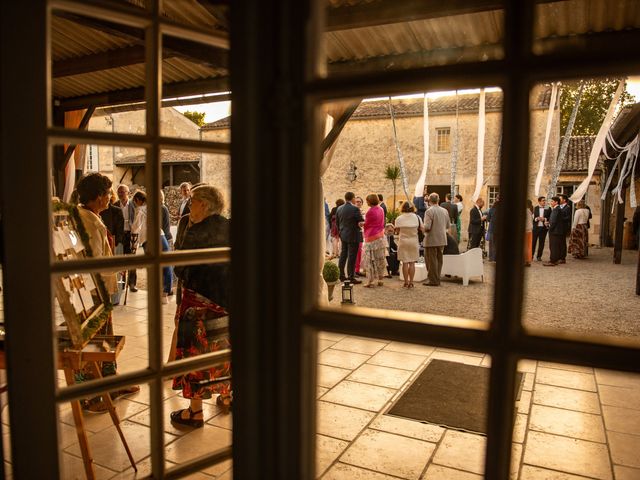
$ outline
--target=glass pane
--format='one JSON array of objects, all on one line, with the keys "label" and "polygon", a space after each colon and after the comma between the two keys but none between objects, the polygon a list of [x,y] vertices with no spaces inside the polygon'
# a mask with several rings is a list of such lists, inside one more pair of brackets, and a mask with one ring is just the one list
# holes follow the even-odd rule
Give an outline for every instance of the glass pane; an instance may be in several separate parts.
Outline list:
[{"label": "glass pane", "polygon": [[502,45],[504,12],[499,6],[471,6],[467,4],[457,7],[445,3],[423,2],[360,2],[356,4],[339,0],[330,0],[326,12],[326,23],[323,36],[325,50],[319,53],[325,61],[328,76],[355,74],[370,72],[502,59],[505,53]]},{"label": "glass pane", "polygon": [[[493,235],[500,190],[500,149],[502,138],[502,92],[494,87],[483,90],[433,92],[422,94],[328,104],[324,105],[327,121],[323,145],[326,169],[322,175],[325,202],[326,256],[327,269],[329,283],[351,278],[353,299],[358,306],[460,317],[489,322],[492,316],[493,293],[496,252]],[[346,212],[358,210],[363,215],[364,229],[360,229]],[[338,282],[330,306],[342,306],[342,285]],[[439,205],[438,209],[426,210],[432,193],[432,205]],[[447,293],[446,302],[439,293],[444,288]],[[425,234],[417,229],[422,226],[431,230]],[[439,268],[438,257],[440,250],[444,255]],[[353,195],[353,205],[343,205]],[[353,264],[349,264],[349,245]],[[428,148],[425,153],[425,129]],[[430,260],[432,276],[428,274]]]},{"label": "glass pane", "polygon": [[640,421],[640,410],[637,402],[640,385],[640,375],[572,365],[530,360],[522,360],[518,369],[526,372],[520,401],[517,405],[517,416],[514,429],[513,461],[519,461],[519,478],[551,477],[561,475],[565,477],[612,478],[612,470],[614,478],[637,478],[640,474],[640,464],[635,453],[640,446]]},{"label": "glass pane", "polygon": [[[209,124],[228,117],[230,113],[229,70],[229,52],[228,48],[207,45],[166,35],[163,38],[163,101],[161,113],[161,136],[186,138],[194,140],[208,140],[203,133],[203,129]],[[185,12],[194,5],[190,5],[184,9],[178,9]],[[172,9],[167,2],[165,8]]]},{"label": "glass pane", "polygon": [[609,8],[610,4],[605,1],[569,0],[567,1],[538,3],[535,8],[534,35],[533,50],[535,54],[549,54],[583,50],[588,49],[593,38],[599,36],[605,39],[613,32],[621,32],[628,29],[634,29],[638,27],[637,3],[632,0],[623,0],[616,2],[615,8]]},{"label": "glass pane", "polygon": [[[532,90],[530,115],[531,123],[528,197],[531,204],[527,211],[526,262],[532,264],[526,271],[523,323],[528,328],[603,336],[616,336],[639,340],[640,332],[636,321],[638,306],[636,288],[637,255],[631,219],[634,213],[631,186],[638,188],[638,180],[630,184],[631,172],[625,152],[632,147],[638,130],[631,125],[639,118],[634,98],[638,91],[637,84],[632,77],[623,91],[618,78],[585,78],[537,86]],[[558,100],[554,109],[549,113],[550,98],[555,94]],[[549,292],[568,288],[566,295],[549,296]],[[598,289],[608,291],[605,296],[591,295]],[[582,311],[579,323],[575,321],[575,311]],[[599,131],[603,136],[603,143],[596,142]]]},{"label": "glass pane", "polygon": [[484,473],[486,417],[490,357],[485,354],[323,332],[318,333],[318,379],[316,475],[323,478],[372,478],[376,474],[383,478],[390,476],[406,478],[454,478],[453,474],[472,476]]},{"label": "glass pane", "polygon": [[[56,126],[72,129],[86,129],[104,132],[113,132],[144,135],[146,131],[146,120],[144,115],[145,95],[145,30],[119,24],[113,21],[84,16],[69,12],[55,11],[51,18],[52,95],[55,99],[54,122]],[[121,124],[111,116],[123,110],[136,111],[134,126]]]}]

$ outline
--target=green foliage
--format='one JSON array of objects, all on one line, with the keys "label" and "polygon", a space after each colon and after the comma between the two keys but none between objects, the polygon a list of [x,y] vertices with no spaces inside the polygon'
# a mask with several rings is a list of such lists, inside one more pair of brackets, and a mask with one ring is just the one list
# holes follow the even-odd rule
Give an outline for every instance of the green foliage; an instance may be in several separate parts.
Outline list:
[{"label": "green foliage", "polygon": [[386,223],[395,223],[396,218],[402,213],[399,210],[395,209],[391,210],[387,211],[386,219]]},{"label": "green foliage", "polygon": [[206,112],[186,111],[182,114],[190,119],[190,120],[196,124],[201,127],[205,124],[205,118]]},{"label": "green foliage", "polygon": [[385,178],[395,183],[399,178],[400,180],[401,172],[400,167],[396,165],[387,165],[384,170]]},{"label": "green foliage", "polygon": [[[610,78],[594,79],[585,81],[584,90],[572,134],[573,136],[584,135],[597,135],[618,85],[620,79]],[[576,81],[563,84],[561,88],[560,104],[561,112],[561,136],[566,131],[567,125],[578,94],[580,83]],[[622,94],[620,105],[624,106],[635,103],[635,98],[626,91]]]},{"label": "green foliage", "polygon": [[339,269],[337,265],[333,262],[329,261],[325,261],[324,266],[322,271],[322,275],[325,282],[330,283],[337,282],[339,279]]}]

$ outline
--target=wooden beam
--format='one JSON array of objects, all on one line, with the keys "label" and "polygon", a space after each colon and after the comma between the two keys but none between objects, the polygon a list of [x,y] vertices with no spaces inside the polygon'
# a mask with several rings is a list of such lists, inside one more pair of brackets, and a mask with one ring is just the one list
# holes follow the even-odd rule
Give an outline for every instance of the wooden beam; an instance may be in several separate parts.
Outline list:
[{"label": "wooden beam", "polygon": [[[639,245],[638,252],[638,258],[636,282],[636,294],[640,296],[640,245]],[[640,239],[638,239],[639,244],[640,243]]]},{"label": "wooden beam", "polygon": [[53,78],[57,78],[93,72],[143,63],[145,62],[145,46],[137,45],[113,50],[54,62],[52,66],[52,74]]},{"label": "wooden beam", "polygon": [[[64,156],[60,159],[60,163],[56,165],[56,169],[64,172],[69,161],[75,150],[77,145],[73,144],[68,146],[64,153]],[[84,114],[78,127],[78,130],[85,130],[92,116],[95,111],[95,106],[89,106]]]},{"label": "wooden beam", "polygon": [[[228,68],[228,50],[214,47],[176,37],[165,35],[163,39],[163,56],[176,56],[205,65],[216,68]],[[83,26],[94,29],[125,40],[136,46],[145,46],[145,34],[143,30],[98,19],[83,16],[68,12],[56,12],[56,15]]]},{"label": "wooden beam", "polygon": [[[331,8],[327,8],[327,22],[325,31],[333,31],[376,26],[466,14],[485,12],[504,9],[505,2],[501,0],[374,0],[370,2]],[[549,3],[561,0],[537,0],[536,3]]]},{"label": "wooden beam", "polygon": [[[65,111],[82,109],[92,106],[98,107],[103,106],[123,105],[124,104],[142,102],[145,100],[145,94],[143,86],[135,88],[89,95],[56,100],[57,104]],[[171,98],[209,93],[227,92],[229,89],[229,81],[228,77],[217,77],[209,79],[173,83],[163,85],[162,93],[164,98]]]}]

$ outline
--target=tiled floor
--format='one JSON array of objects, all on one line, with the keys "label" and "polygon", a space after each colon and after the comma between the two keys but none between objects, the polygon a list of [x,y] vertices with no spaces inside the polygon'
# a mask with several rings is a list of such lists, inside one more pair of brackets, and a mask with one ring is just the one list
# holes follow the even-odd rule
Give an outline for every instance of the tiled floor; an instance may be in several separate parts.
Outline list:
[{"label": "tiled floor", "polygon": [[[380,479],[448,480],[483,479],[485,436],[389,416],[384,414],[431,359],[443,359],[477,365],[490,365],[490,359],[480,354],[324,333],[320,333],[318,412],[317,474],[323,480]],[[640,376],[575,366],[525,360],[520,362],[518,369],[524,373],[523,390],[518,402],[513,438],[511,478],[523,480],[640,479]]]},{"label": "tiled floor", "polygon": [[[323,480],[355,480],[362,479],[471,480],[483,478],[485,437],[432,425],[384,415],[392,403],[431,359],[443,359],[477,365],[490,365],[490,358],[481,354],[325,333],[320,335],[316,474]],[[524,373],[523,388],[517,407],[512,455],[512,479],[527,480],[640,479],[640,376],[574,366],[522,360],[518,369]],[[149,389],[143,384],[139,393],[116,402],[124,431],[139,468],[138,476],[134,475],[108,415],[85,414],[85,423],[99,479],[142,478],[150,472]],[[205,428],[192,431],[178,429],[165,421],[166,466],[171,467],[231,443],[231,416],[221,413],[212,400],[205,404]],[[129,296],[127,307],[115,307],[114,322],[116,334],[126,334],[126,345],[119,359],[119,372],[146,368],[148,332],[146,293],[141,290]],[[63,462],[62,479],[85,478],[69,405],[60,407],[60,444]],[[228,461],[189,477],[193,479],[232,479],[232,463]],[[164,392],[164,415],[187,404],[167,383]],[[175,303],[165,308],[163,329],[165,356],[169,349]],[[4,452],[9,453],[8,408],[2,413]]]}]

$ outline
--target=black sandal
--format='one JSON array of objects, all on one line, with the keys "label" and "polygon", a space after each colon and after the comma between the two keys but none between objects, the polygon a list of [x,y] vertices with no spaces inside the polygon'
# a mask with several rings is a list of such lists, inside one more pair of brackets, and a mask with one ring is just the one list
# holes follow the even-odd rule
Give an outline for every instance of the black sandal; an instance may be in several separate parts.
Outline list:
[{"label": "black sandal", "polygon": [[231,410],[232,402],[232,395],[230,394],[219,394],[216,400],[216,405],[220,407],[223,411],[227,411],[227,412]]},{"label": "black sandal", "polygon": [[[196,411],[195,412],[191,410],[191,406],[186,409],[181,409],[170,413],[171,424],[177,424],[194,428],[202,428],[204,424],[204,419],[196,419],[192,417],[203,412],[202,410]],[[183,418],[182,413],[188,409],[189,414],[189,418]]]}]

